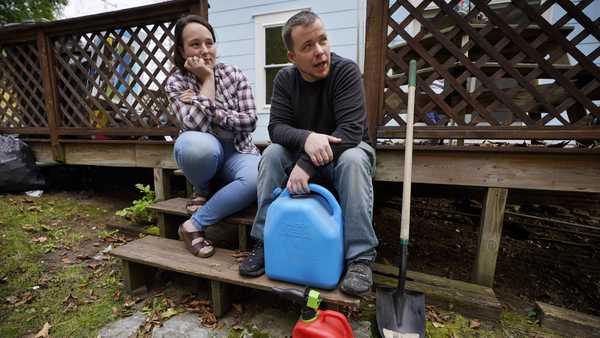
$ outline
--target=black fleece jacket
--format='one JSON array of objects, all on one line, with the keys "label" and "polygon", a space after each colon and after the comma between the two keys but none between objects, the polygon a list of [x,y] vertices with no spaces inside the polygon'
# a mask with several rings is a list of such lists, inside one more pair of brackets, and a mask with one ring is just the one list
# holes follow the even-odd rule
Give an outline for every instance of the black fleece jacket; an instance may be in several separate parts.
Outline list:
[{"label": "black fleece jacket", "polygon": [[331,66],[329,75],[324,79],[314,82],[306,82],[295,65],[280,70],[274,80],[268,129],[270,138],[273,143],[277,143],[296,153],[298,158],[297,164],[312,177],[317,170],[304,150],[304,144],[310,132],[316,132],[331,135],[342,139],[342,143],[331,143],[335,161],[344,151],[357,145],[362,141],[369,142],[367,130],[367,117],[365,106],[364,92],[359,68],[353,61],[331,53]]}]

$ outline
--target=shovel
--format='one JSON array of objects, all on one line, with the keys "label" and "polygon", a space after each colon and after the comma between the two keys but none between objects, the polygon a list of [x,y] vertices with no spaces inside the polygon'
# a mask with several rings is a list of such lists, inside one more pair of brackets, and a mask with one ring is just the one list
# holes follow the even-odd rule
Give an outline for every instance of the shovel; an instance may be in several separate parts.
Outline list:
[{"label": "shovel", "polygon": [[405,150],[401,225],[400,242],[400,262],[397,288],[387,287],[376,287],[376,313],[378,326],[381,337],[388,338],[425,338],[425,299],[422,293],[405,290],[409,236],[412,160],[414,107],[415,103],[416,61],[411,59],[409,67],[409,79]]}]

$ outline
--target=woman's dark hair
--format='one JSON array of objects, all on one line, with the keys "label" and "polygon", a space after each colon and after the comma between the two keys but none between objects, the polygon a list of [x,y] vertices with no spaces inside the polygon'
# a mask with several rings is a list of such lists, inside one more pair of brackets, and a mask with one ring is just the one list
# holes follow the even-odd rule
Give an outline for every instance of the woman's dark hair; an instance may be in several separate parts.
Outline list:
[{"label": "woman's dark hair", "polygon": [[185,62],[185,57],[181,54],[181,50],[183,47],[183,40],[182,34],[185,27],[190,23],[198,23],[202,25],[208,29],[212,36],[214,42],[216,42],[216,39],[213,27],[210,25],[206,19],[200,16],[196,15],[187,15],[182,17],[176,22],[174,35],[175,35],[174,62],[177,68],[182,71],[186,71],[184,66]]}]

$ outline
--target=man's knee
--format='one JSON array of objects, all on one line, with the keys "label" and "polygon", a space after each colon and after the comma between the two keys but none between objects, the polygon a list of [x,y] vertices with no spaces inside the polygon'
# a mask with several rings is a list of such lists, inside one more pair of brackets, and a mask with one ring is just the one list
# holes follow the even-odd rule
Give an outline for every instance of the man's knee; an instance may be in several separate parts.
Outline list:
[{"label": "man's knee", "polygon": [[271,144],[263,151],[261,159],[259,163],[259,171],[276,166],[280,166],[285,164],[287,156],[289,158],[289,152],[286,148],[278,144],[274,143]]},{"label": "man's knee", "polygon": [[370,159],[368,155],[365,151],[358,147],[354,147],[347,150],[342,153],[338,159],[336,167],[341,170],[364,171],[370,175],[372,171],[372,165]]}]

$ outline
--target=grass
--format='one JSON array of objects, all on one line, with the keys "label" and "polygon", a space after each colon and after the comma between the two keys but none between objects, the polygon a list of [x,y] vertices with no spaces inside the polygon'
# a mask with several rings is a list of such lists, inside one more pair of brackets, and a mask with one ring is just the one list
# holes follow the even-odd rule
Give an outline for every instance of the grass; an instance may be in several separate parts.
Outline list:
[{"label": "grass", "polygon": [[[96,202],[91,202],[65,194],[45,194],[42,198],[32,199],[24,196],[0,195],[0,255],[2,259],[0,266],[0,337],[21,337],[37,333],[47,322],[52,326],[49,334],[53,337],[96,337],[98,330],[105,325],[131,313],[133,309],[119,292],[122,288],[120,264],[111,258],[103,261],[101,265],[90,266],[91,259],[76,259],[77,254],[95,255],[120,233],[106,229],[104,225],[114,214],[114,210],[107,210]],[[435,309],[439,321],[427,321],[427,335],[432,338],[445,337],[559,337],[539,327],[532,317],[525,314],[503,311],[500,323],[495,324],[474,322],[453,312]],[[155,312],[167,317],[184,310],[178,306],[169,305],[162,297],[147,299],[142,311],[147,315]],[[363,302],[361,309],[351,317],[356,320],[366,320],[372,323],[372,337],[377,337],[375,303]],[[267,337],[259,328],[238,326],[229,330],[228,338],[247,337]]]},{"label": "grass", "polygon": [[[0,196],[0,255],[3,259],[0,272],[0,337],[19,337],[38,332],[47,321],[52,327],[49,334],[53,337],[95,337],[98,329],[119,316],[122,298],[113,296],[120,288],[120,266],[110,259],[99,266],[92,268],[88,266],[89,260],[72,259],[67,264],[62,259],[76,255],[82,244],[101,240],[104,234],[101,230],[93,231],[94,226],[98,229],[102,228],[100,222],[113,212],[96,205],[59,194],[46,195],[41,198],[33,199],[22,196],[6,195]],[[102,244],[95,251],[101,250],[106,245]]]}]

